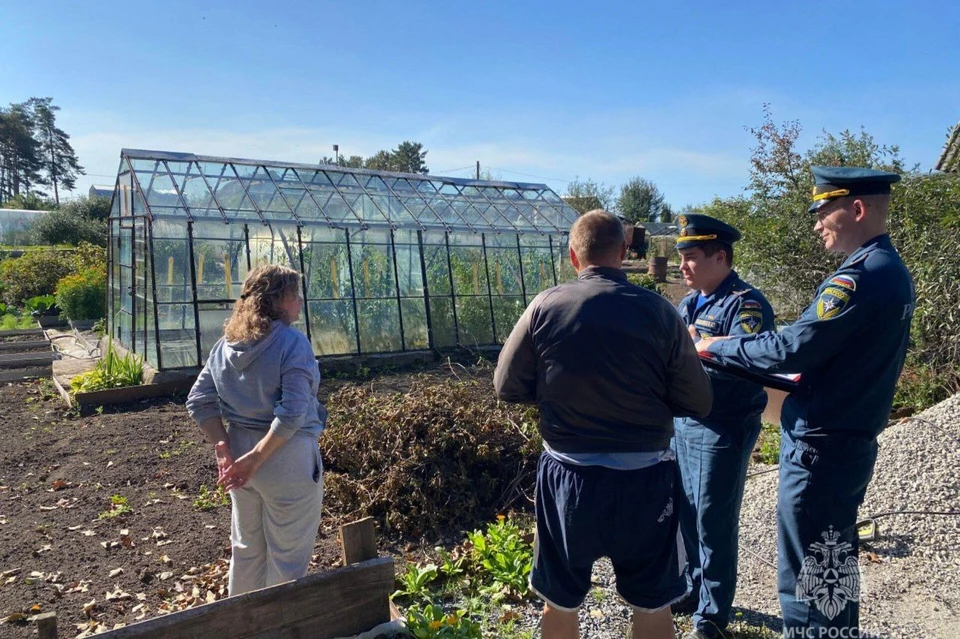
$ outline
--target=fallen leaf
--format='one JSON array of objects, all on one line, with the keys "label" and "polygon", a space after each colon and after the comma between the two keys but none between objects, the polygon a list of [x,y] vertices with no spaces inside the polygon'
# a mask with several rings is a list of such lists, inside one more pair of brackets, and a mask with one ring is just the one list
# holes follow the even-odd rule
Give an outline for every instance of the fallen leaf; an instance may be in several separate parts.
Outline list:
[{"label": "fallen leaf", "polygon": [[147,599],[147,595],[144,593],[137,593],[136,598],[140,601],[144,601]]},{"label": "fallen leaf", "polygon": [[116,568],[112,570],[111,570],[109,574],[109,578],[113,578],[120,574],[124,572],[123,568]]},{"label": "fallen leaf", "polygon": [[112,461],[109,461],[106,466],[106,468],[108,468],[114,465]]},{"label": "fallen leaf", "polygon": [[52,487],[54,491],[61,490],[69,487],[72,485],[63,479],[53,480]]},{"label": "fallen leaf", "polygon": [[173,563],[172,559],[170,559],[168,555],[164,554],[159,559],[161,562],[171,567]]},{"label": "fallen leaf", "polygon": [[115,586],[115,590],[111,592],[109,590],[106,594],[105,597],[107,601],[111,601],[124,600],[132,599],[132,595],[123,591],[119,586]]},{"label": "fallen leaf", "polygon": [[94,599],[89,602],[84,604],[82,608],[84,614],[89,617],[92,615],[96,606],[96,599]]},{"label": "fallen leaf", "polygon": [[173,576],[173,572],[161,572],[159,576],[160,581],[164,581],[168,579]]},{"label": "fallen leaf", "polygon": [[97,534],[95,531],[89,529],[81,532],[82,535],[87,536],[93,536]]},{"label": "fallen leaf", "polygon": [[21,613],[14,613],[4,618],[4,622],[11,623],[15,623],[24,622],[28,620],[28,615]]},{"label": "fallen leaf", "polygon": [[42,607],[38,604],[34,604],[30,609],[30,613],[33,614],[37,614],[42,612]]},{"label": "fallen leaf", "polygon": [[15,575],[19,574],[22,570],[22,568],[12,568],[14,569],[9,569],[0,573],[0,579],[2,579]]},{"label": "fallen leaf", "polygon": [[601,619],[604,617],[604,613],[597,609],[595,609],[590,611],[590,616],[597,619]]},{"label": "fallen leaf", "polygon": [[82,529],[82,525],[78,525],[76,526],[68,527],[67,530],[71,531],[75,531],[80,529],[81,527]]}]

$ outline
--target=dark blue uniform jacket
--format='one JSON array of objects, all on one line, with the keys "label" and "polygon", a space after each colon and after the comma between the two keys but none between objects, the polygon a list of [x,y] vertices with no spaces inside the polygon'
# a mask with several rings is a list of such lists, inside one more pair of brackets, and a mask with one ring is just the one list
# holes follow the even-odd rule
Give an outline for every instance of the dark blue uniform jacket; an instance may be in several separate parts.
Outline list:
[{"label": "dark blue uniform jacket", "polygon": [[815,301],[804,311],[798,321],[777,333],[767,333],[713,343],[709,349],[718,361],[761,372],[802,373],[800,388],[784,401],[781,422],[784,432],[793,439],[812,438],[820,435],[839,434],[870,440],[876,437],[888,421],[896,383],[904,363],[914,302],[912,279],[887,234],[872,239],[848,257],[836,272],[819,287]]},{"label": "dark blue uniform jacket", "polygon": [[[682,300],[678,307],[681,317],[688,326],[694,326],[701,337],[709,337],[735,335],[748,335],[774,330],[774,316],[771,306],[762,294],[739,278],[735,270],[731,272],[707,298],[705,304],[697,309],[699,291],[693,291]],[[707,418],[696,420],[702,423],[721,426],[733,423],[740,423],[761,413],[766,406],[767,396],[762,386],[713,369],[706,369],[712,381],[714,396],[713,408]]]}]

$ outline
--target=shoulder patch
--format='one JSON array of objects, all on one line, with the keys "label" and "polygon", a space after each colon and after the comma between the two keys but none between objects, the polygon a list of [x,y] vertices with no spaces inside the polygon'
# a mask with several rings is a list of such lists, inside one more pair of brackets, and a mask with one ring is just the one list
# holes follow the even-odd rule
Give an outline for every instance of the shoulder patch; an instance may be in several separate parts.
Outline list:
[{"label": "shoulder patch", "polygon": [[738,323],[743,330],[749,334],[752,334],[758,332],[762,324],[762,317],[760,311],[750,310],[748,311],[741,311],[738,317]]},{"label": "shoulder patch", "polygon": [[838,275],[833,277],[829,280],[828,285],[837,286],[847,289],[852,292],[856,290],[856,280],[850,276],[844,275]]},{"label": "shoulder patch", "polygon": [[744,300],[741,304],[741,310],[746,310],[761,309],[762,305],[759,301],[753,300]]},{"label": "shoulder patch", "polygon": [[824,320],[832,319],[841,313],[852,298],[853,294],[853,290],[843,287],[829,284],[821,293],[817,300],[816,305],[817,315],[819,319]]}]

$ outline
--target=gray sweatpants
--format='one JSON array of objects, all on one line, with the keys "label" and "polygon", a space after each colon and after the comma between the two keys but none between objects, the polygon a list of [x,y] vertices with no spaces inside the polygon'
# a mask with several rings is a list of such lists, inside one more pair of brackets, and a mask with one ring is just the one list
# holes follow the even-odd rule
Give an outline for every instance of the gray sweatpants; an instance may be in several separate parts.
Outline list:
[{"label": "gray sweatpants", "polygon": [[[319,528],[323,492],[321,459],[316,436],[298,433],[293,436],[262,464],[244,487],[230,491],[232,502],[231,540],[232,548],[228,589],[231,596],[297,579],[306,575]],[[235,459],[250,451],[264,435],[265,431],[230,425],[228,431],[232,455]]]}]

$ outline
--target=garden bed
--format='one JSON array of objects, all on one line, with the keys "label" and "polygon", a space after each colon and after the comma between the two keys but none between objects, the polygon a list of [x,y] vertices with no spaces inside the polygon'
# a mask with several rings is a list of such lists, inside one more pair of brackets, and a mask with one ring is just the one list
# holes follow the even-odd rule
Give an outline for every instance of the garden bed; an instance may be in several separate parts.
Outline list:
[{"label": "garden bed", "polygon": [[0,383],[13,382],[42,377],[50,377],[52,373],[51,364],[55,357],[45,333],[38,329],[17,329],[6,331],[0,331]]}]

